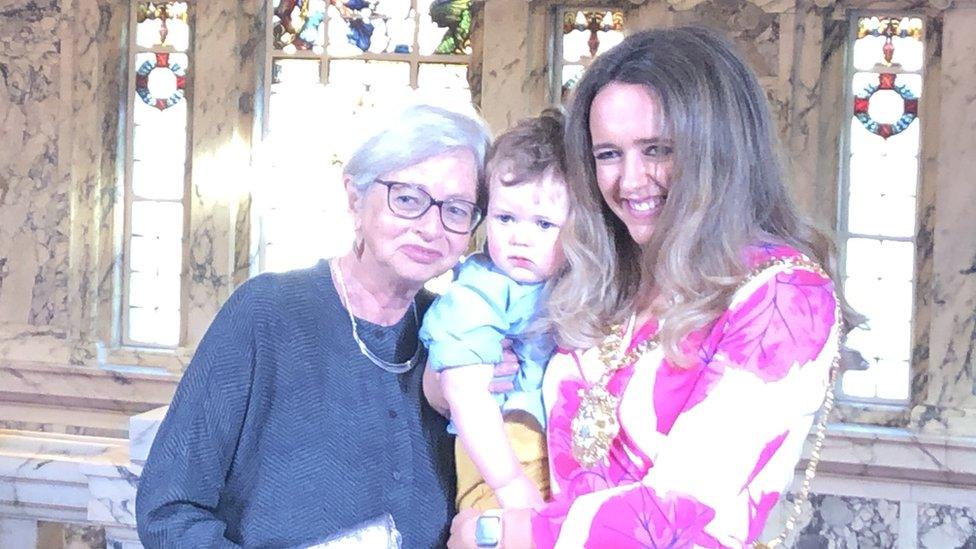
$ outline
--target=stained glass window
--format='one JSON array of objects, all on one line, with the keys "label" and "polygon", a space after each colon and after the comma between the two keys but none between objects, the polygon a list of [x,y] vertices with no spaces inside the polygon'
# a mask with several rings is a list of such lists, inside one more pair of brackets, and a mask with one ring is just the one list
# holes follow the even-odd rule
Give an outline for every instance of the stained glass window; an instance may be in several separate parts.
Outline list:
[{"label": "stained glass window", "polygon": [[558,21],[561,33],[557,39],[553,65],[553,98],[565,102],[568,95],[580,78],[585,68],[596,56],[621,42],[624,36],[624,15],[621,11],[594,9],[568,9],[558,12]]},{"label": "stained glass window", "polygon": [[190,29],[190,7],[187,2],[136,2],[133,11],[134,34],[130,42],[131,75],[129,84],[127,169],[123,194],[125,209],[124,266],[121,335],[123,345],[172,347],[179,344],[181,331],[181,297],[187,157],[187,107]]},{"label": "stained glass window", "polygon": [[352,241],[352,223],[346,211],[348,202],[341,181],[342,163],[382,114],[420,100],[457,109],[470,109],[471,96],[467,79],[472,18],[470,0],[272,0],[271,15],[270,87],[261,165],[268,169],[267,183],[256,190],[259,271],[275,271],[306,266],[320,258],[344,254]]},{"label": "stained glass window", "polygon": [[854,23],[849,77],[852,114],[848,127],[847,179],[841,195],[840,235],[844,249],[844,287],[851,305],[868,318],[868,327],[855,329],[848,337],[848,345],[861,353],[868,363],[867,370],[845,372],[841,386],[844,394],[849,397],[898,401],[908,399],[912,334],[916,217],[920,138],[919,103],[923,90],[923,22],[916,17],[858,17]]}]

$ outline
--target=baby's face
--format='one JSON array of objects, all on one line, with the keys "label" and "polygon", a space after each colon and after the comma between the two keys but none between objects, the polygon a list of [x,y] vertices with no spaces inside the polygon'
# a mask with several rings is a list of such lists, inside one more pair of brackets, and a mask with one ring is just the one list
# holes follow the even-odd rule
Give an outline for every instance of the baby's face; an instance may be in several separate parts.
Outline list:
[{"label": "baby's face", "polygon": [[565,183],[562,178],[548,173],[538,179],[507,187],[494,178],[490,183],[488,212],[486,222],[489,254],[497,267],[518,282],[532,283],[544,281],[557,272],[565,260],[558,242],[559,234],[568,217],[568,197]]}]

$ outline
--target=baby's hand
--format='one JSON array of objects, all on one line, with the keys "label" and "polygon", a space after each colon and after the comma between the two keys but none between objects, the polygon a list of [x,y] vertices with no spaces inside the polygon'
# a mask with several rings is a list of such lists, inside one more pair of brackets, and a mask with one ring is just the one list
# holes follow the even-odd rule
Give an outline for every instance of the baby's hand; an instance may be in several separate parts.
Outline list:
[{"label": "baby's hand", "polygon": [[506,484],[494,490],[494,494],[503,508],[510,509],[532,509],[541,507],[544,503],[543,498],[538,488],[523,472]]},{"label": "baby's hand", "polygon": [[509,339],[502,340],[502,361],[494,365],[493,378],[489,386],[489,390],[493,393],[502,393],[510,391],[514,388],[514,378],[521,368],[521,364],[515,354],[511,349],[512,343]]}]

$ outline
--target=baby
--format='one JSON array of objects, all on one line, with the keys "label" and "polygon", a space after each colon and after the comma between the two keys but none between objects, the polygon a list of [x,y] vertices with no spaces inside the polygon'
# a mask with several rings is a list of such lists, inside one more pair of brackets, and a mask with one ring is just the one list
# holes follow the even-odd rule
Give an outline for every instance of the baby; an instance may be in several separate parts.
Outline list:
[{"label": "baby", "polygon": [[[548,470],[545,437],[546,420],[541,391],[543,372],[554,349],[552,338],[535,324],[547,280],[557,275],[565,263],[558,237],[570,211],[566,187],[562,114],[548,109],[538,117],[524,120],[495,140],[486,167],[490,198],[486,217],[487,253],[473,255],[457,268],[456,277],[449,290],[435,301],[425,316],[419,337],[429,349],[428,366],[441,373],[441,383],[458,439],[456,450],[459,509],[529,508],[541,505],[548,494]],[[507,339],[522,365],[510,392],[493,396],[488,389],[494,364],[502,361],[503,341]]]}]

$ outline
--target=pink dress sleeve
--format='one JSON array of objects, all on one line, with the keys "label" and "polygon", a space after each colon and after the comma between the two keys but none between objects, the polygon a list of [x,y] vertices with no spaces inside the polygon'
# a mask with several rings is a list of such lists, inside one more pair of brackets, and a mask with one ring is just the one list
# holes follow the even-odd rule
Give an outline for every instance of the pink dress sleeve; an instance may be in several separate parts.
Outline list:
[{"label": "pink dress sleeve", "polygon": [[[572,457],[569,425],[578,406],[580,381],[557,377],[550,414],[550,456],[554,490],[554,500],[533,517],[533,536],[537,547],[742,547],[759,538],[768,513],[789,484],[814,417],[822,403],[837,345],[836,302],[831,281],[817,272],[780,265],[762,272],[737,292],[728,311],[696,341],[700,363],[685,371],[671,366],[658,349],[647,354],[617,383],[621,401],[617,413],[622,429],[606,463],[583,470]],[[586,352],[572,360],[587,360]]]}]

